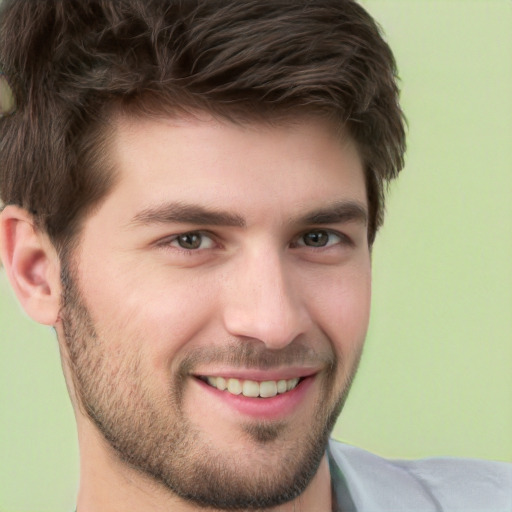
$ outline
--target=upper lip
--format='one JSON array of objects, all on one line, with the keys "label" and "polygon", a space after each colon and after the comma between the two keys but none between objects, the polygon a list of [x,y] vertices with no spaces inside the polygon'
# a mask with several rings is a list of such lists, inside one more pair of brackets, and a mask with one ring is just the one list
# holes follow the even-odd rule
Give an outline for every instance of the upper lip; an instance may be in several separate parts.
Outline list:
[{"label": "upper lip", "polygon": [[194,371],[193,375],[197,377],[215,377],[232,378],[240,380],[267,381],[272,381],[287,380],[297,378],[304,378],[314,375],[321,370],[318,368],[302,368],[286,367],[269,370],[231,368],[220,368],[210,369],[204,371]]}]

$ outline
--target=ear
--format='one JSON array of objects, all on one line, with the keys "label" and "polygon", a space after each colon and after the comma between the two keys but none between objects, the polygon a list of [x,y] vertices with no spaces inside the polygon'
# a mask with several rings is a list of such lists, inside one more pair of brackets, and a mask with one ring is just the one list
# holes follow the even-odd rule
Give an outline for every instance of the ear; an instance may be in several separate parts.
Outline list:
[{"label": "ear", "polygon": [[37,322],[47,325],[55,325],[59,316],[61,291],[60,276],[60,264],[58,256],[47,235],[42,232],[37,228],[31,215],[25,210],[16,206],[9,205],[4,208],[0,215],[0,258],[3,263],[12,286],[22,306],[28,315]]}]

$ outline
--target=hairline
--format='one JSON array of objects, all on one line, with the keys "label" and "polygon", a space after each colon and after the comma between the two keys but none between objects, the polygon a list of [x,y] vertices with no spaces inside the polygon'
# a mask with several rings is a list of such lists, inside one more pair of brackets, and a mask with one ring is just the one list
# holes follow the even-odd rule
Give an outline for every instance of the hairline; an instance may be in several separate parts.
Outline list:
[{"label": "hairline", "polygon": [[[111,103],[105,106],[103,115],[99,117],[97,122],[89,127],[88,140],[96,141],[100,140],[105,154],[99,155],[97,145],[91,156],[96,172],[105,173],[108,188],[97,199],[80,210],[67,231],[52,241],[62,261],[73,256],[79,246],[85,223],[104,203],[116,187],[122,171],[115,160],[113,148],[121,124],[126,121],[131,122],[139,120],[178,120],[204,122],[211,119],[224,123],[230,123],[240,126],[256,127],[261,126],[274,127],[279,126],[283,127],[297,125],[313,120],[323,121],[340,144],[353,143],[361,163],[365,184],[366,200],[368,208],[368,220],[367,227],[369,243],[372,237],[371,229],[373,221],[370,201],[368,195],[367,167],[363,153],[357,141],[351,134],[347,123],[342,123],[332,115],[322,110],[309,108],[281,111],[274,111],[271,116],[266,109],[254,110],[254,114],[234,115],[228,110],[221,113],[215,109],[205,108],[201,109],[162,104],[159,112],[146,111],[143,102],[126,104],[121,101]],[[46,231],[45,223],[41,221],[37,222],[39,228]]]}]

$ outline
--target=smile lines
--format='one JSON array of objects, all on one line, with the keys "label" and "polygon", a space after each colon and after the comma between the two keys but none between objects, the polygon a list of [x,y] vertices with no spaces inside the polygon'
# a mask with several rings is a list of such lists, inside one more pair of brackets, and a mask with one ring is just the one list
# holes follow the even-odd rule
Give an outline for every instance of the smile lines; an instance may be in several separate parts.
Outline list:
[{"label": "smile lines", "polygon": [[234,395],[242,395],[246,397],[257,398],[271,398],[278,394],[282,394],[295,388],[298,384],[300,380],[299,378],[276,380],[272,380],[259,382],[251,380],[241,380],[234,378],[226,379],[222,377],[200,377],[200,379],[215,388],[221,391],[226,391]]}]

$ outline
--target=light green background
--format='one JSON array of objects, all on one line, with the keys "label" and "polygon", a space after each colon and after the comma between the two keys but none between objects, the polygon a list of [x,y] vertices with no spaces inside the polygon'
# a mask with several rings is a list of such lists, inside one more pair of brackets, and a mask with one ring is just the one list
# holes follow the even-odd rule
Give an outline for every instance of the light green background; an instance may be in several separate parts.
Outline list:
[{"label": "light green background", "polygon": [[[512,461],[512,51],[512,0],[367,0],[362,3],[379,19],[397,56],[403,84],[403,104],[409,120],[409,147],[406,170],[391,190],[386,225],[377,239],[374,255],[374,300],[370,330],[361,369],[346,407],[335,429],[336,437],[390,457],[415,457],[439,454],[478,457]],[[58,352],[52,331],[32,323],[20,311],[6,283],[5,272],[0,270],[0,512],[64,512],[72,509],[78,476],[77,451],[73,418],[61,373]]]}]

